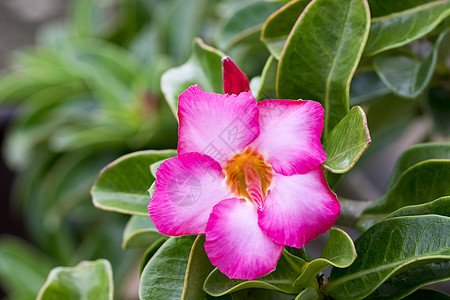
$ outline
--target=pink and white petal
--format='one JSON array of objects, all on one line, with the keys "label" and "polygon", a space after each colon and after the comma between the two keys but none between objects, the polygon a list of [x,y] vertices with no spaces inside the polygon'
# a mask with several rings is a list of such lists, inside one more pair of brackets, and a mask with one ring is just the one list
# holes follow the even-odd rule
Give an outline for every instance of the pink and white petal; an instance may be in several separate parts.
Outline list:
[{"label": "pink and white petal", "polygon": [[250,91],[249,81],[248,78],[242,70],[238,68],[236,64],[232,61],[230,57],[227,56],[222,58],[223,83],[224,93],[231,94],[238,94],[244,92]]},{"label": "pink and white petal", "polygon": [[178,155],[190,152],[197,152],[208,155],[223,165],[230,158],[245,147],[257,137],[259,133],[258,118],[258,110],[256,106],[256,101],[250,92],[245,92],[238,95],[224,95],[204,92],[200,87],[194,85],[180,95],[178,104],[179,130]]},{"label": "pink and white petal", "polygon": [[265,200],[263,209],[258,211],[259,219],[258,223],[261,229],[275,242],[293,247],[300,248],[312,240],[316,239],[319,234],[324,233],[335,223],[340,212],[340,205],[336,196],[329,188],[325,180],[321,166],[307,173],[302,175],[285,176],[280,174],[275,174],[271,186],[271,191]]},{"label": "pink and white petal", "polygon": [[174,236],[194,234],[204,234],[207,222],[210,214],[214,206],[220,201],[224,199],[229,198],[230,194],[225,182],[220,165],[210,157],[197,153],[188,153],[167,160],[161,164],[156,173],[155,191],[148,206],[150,218],[161,233]]},{"label": "pink and white petal", "polygon": [[303,174],[325,162],[326,156],[320,141],[323,128],[323,123],[324,111],[320,103],[313,101],[295,100],[267,100],[258,102],[259,114],[260,134],[250,146],[257,149],[265,156],[272,165],[275,171],[284,175]]},{"label": "pink and white petal", "polygon": [[265,235],[258,226],[258,218],[257,209],[255,205],[250,202],[234,198],[221,201],[214,207],[207,224],[206,233],[205,249],[207,254],[213,265],[217,267],[220,271],[232,279],[243,279],[252,280],[262,276],[266,275],[275,269],[278,260],[284,246],[274,242]]}]

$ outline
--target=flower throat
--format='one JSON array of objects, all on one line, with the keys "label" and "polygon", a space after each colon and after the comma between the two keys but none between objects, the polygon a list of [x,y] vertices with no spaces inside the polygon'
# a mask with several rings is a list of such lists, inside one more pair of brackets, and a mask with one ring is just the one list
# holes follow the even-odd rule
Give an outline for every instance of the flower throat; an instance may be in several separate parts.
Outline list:
[{"label": "flower throat", "polygon": [[258,209],[262,209],[264,200],[270,191],[269,187],[272,180],[272,168],[256,150],[247,149],[246,151],[233,157],[226,163],[225,170],[227,178],[227,184],[236,195],[243,197],[255,203]]}]

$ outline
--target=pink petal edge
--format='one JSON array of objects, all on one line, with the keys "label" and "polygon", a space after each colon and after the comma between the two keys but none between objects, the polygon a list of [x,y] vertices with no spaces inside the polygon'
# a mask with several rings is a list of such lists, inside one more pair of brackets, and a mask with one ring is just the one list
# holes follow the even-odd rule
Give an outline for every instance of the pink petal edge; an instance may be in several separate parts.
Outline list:
[{"label": "pink petal edge", "polygon": [[178,153],[179,155],[190,152],[197,152],[208,155],[223,165],[227,160],[243,149],[257,137],[259,133],[258,118],[258,110],[256,106],[256,101],[250,92],[245,92],[238,95],[224,95],[204,92],[199,86],[193,85],[179,96],[178,110],[179,122],[179,132]]},{"label": "pink petal edge", "polygon": [[229,197],[230,193],[225,183],[220,165],[210,157],[197,153],[188,153],[164,161],[157,170],[156,175],[155,191],[148,206],[150,218],[157,228],[160,233],[174,236],[194,234],[204,234],[207,222],[210,214],[214,206],[220,201]]},{"label": "pink petal edge", "polygon": [[231,279],[240,279],[253,280],[259,277],[266,275],[275,269],[278,260],[283,249],[283,245],[277,244],[267,237],[261,230],[258,225],[258,218],[256,206],[249,202],[234,198],[221,201],[214,207],[207,224],[206,231],[206,236],[205,249],[208,256],[214,266]]},{"label": "pink petal edge", "polygon": [[340,204],[336,196],[329,188],[325,180],[322,169],[323,168],[319,167],[307,173],[302,175],[285,176],[280,174],[275,174],[272,182],[270,194],[265,199],[263,210],[258,211],[259,218],[258,223],[265,234],[275,242],[293,247],[300,248],[312,240],[316,239],[318,235],[324,233],[331,228],[336,221],[340,213]]},{"label": "pink petal edge", "polygon": [[259,115],[260,134],[252,143],[250,147],[255,148],[267,158],[276,172],[285,175],[304,174],[320,165],[326,161],[326,154],[324,151],[320,140],[323,128],[323,123],[324,111],[320,103],[314,101],[298,100],[265,100],[258,103]]}]

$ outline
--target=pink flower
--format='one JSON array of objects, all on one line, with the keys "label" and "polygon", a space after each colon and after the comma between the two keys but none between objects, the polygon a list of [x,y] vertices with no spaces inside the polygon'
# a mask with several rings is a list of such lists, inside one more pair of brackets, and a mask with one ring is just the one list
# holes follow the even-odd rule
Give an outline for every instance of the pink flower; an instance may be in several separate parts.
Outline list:
[{"label": "pink flower", "polygon": [[[340,212],[340,205],[335,195],[329,188],[324,178],[321,165],[327,158],[320,141],[323,125],[324,110],[318,102],[298,100],[268,100],[257,102],[250,92],[223,95],[205,92],[195,84],[180,95],[178,104],[179,128],[178,156],[166,161],[158,168],[155,191],[148,207],[150,218],[161,233],[172,236],[206,234],[205,250],[213,265],[230,278],[254,280],[274,270],[284,245],[299,248],[328,230],[335,222]],[[225,91],[241,91],[247,84],[233,90],[232,82],[240,82],[239,74],[231,72],[231,79],[224,76]],[[224,59],[224,72],[229,59]]]}]

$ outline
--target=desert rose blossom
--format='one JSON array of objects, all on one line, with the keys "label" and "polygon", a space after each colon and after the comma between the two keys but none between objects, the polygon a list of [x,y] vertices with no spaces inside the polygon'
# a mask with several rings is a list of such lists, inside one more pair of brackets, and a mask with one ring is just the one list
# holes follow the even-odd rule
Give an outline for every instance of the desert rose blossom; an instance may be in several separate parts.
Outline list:
[{"label": "desert rose blossom", "polygon": [[[335,222],[340,212],[339,202],[326,183],[321,166],[326,159],[320,140],[323,127],[324,110],[318,102],[298,100],[265,100],[257,103],[250,91],[237,94],[218,94],[205,92],[195,84],[180,95],[178,104],[179,130],[178,156],[167,160],[157,169],[155,191],[148,207],[150,218],[161,233],[172,236],[206,234],[205,250],[213,265],[230,278],[251,280],[265,275],[274,270],[284,245],[299,248],[328,230]],[[229,76],[236,76],[232,71]],[[227,80],[224,75],[224,85]]]}]

